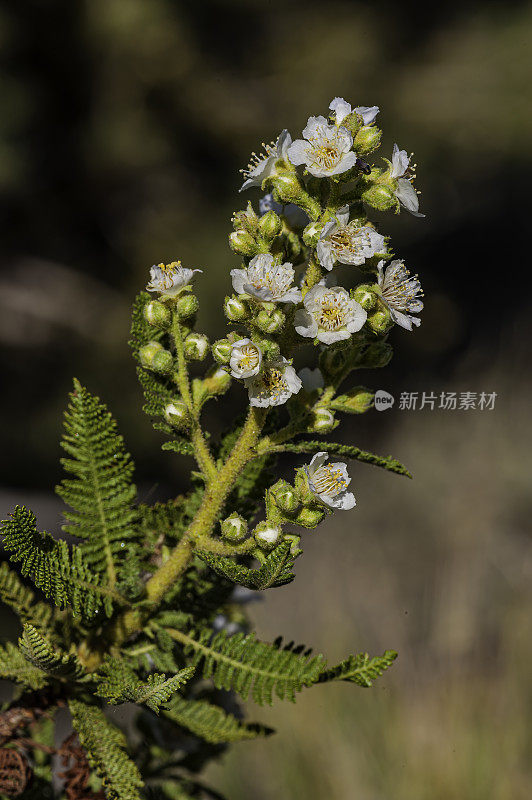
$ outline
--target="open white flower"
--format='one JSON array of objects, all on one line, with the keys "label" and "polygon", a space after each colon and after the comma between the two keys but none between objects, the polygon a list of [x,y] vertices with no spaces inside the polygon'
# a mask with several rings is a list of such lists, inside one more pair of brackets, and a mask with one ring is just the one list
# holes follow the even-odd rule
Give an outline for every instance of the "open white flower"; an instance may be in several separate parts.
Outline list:
[{"label": "open white flower", "polygon": [[353,265],[360,265],[377,253],[385,251],[385,238],[369,225],[358,226],[355,222],[349,222],[349,206],[344,206],[336,212],[335,217],[328,221],[323,228],[317,246],[317,253],[320,264],[327,270],[331,270],[337,261],[341,263]]},{"label": "open white flower", "polygon": [[390,173],[390,177],[395,180],[396,185],[395,194],[401,205],[416,217],[424,217],[424,214],[419,213],[419,198],[411,182],[415,177],[410,164],[410,158],[405,150],[399,150],[398,146],[395,142],[393,150]]},{"label": "open white flower", "polygon": [[152,266],[150,270],[150,280],[146,287],[149,292],[158,292],[162,295],[168,297],[173,297],[180,293],[184,287],[190,283],[195,273],[203,271],[199,269],[195,269],[183,268],[180,261],[167,264],[162,263]]},{"label": "open white flower", "polygon": [[361,117],[365,126],[371,124],[375,119],[380,110],[378,106],[366,107],[356,107],[353,109],[350,104],[340,97],[336,97],[331,102],[329,107],[335,114],[335,121],[336,125],[340,125],[346,117],[354,111]]},{"label": "open white flower", "polygon": [[336,125],[330,125],[325,117],[320,116],[309,118],[306,126],[302,133],[304,138],[296,140],[288,147],[287,155],[293,165],[305,165],[310,173],[318,178],[342,173],[352,168],[356,164],[357,156],[352,150],[353,139],[351,134],[346,128]]},{"label": "open white flower", "polygon": [[239,191],[256,186],[261,186],[263,181],[268,177],[275,173],[276,165],[279,160],[286,160],[287,156],[287,150],[292,142],[291,136],[288,130],[284,129],[279,136],[276,141],[269,144],[262,144],[264,152],[259,154],[253,153],[250,162],[246,168],[241,171],[244,176],[245,180]]},{"label": "open white flower", "polygon": [[231,375],[236,378],[248,378],[257,374],[260,370],[262,359],[262,352],[259,346],[254,343],[248,338],[244,338],[237,341],[233,344],[229,363]]},{"label": "open white flower", "polygon": [[291,263],[278,264],[272,255],[261,253],[254,257],[249,263],[248,268],[231,270],[231,275],[233,287],[236,293],[241,294],[245,293],[265,302],[269,301],[298,303],[301,299],[301,291],[292,285],[295,273]]},{"label": "open white flower", "polygon": [[418,318],[411,314],[423,310],[423,303],[420,299],[423,295],[420,283],[416,276],[412,277],[401,260],[393,260],[385,269],[383,260],[378,263],[378,284],[381,290],[383,301],[389,310],[392,318],[397,324],[408,330],[412,330],[413,325],[419,326],[422,321]]},{"label": "open white flower", "polygon": [[327,452],[318,452],[312,459],[309,465],[304,467],[308,479],[309,487],[316,497],[329,507],[344,510],[348,510],[354,507],[356,503],[353,493],[346,491],[351,479],[347,472],[346,463],[340,462],[325,464],[329,457]]},{"label": "open white flower", "polygon": [[281,356],[279,360],[264,363],[262,371],[244,381],[249,393],[250,405],[260,407],[277,406],[286,403],[289,398],[300,391],[303,384],[288,360]]},{"label": "open white flower", "polygon": [[305,308],[297,311],[294,319],[295,329],[302,336],[316,338],[321,342],[328,344],[347,339],[355,332],[361,329],[366,322],[367,314],[360,304],[351,298],[346,290],[342,287],[329,287],[316,285],[305,294],[304,303]]}]

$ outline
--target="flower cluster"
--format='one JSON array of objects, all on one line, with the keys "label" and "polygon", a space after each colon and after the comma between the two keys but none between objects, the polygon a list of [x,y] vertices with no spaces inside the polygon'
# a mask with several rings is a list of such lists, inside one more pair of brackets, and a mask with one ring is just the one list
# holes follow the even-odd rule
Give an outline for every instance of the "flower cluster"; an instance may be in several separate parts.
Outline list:
[{"label": "flower cluster", "polygon": [[[202,382],[194,381],[196,396],[202,399],[224,392],[233,378],[247,390],[249,404],[264,420],[270,409],[288,407],[289,420],[257,443],[255,452],[282,452],[289,441],[310,433],[318,435],[330,432],[339,425],[338,413],[363,413],[372,406],[372,393],[356,386],[339,393],[340,386],[356,369],[384,366],[392,355],[387,338],[394,324],[410,331],[421,322],[416,315],[423,307],[421,287],[417,277],[411,277],[402,260],[392,258],[388,238],[379,231],[367,212],[406,209],[419,218],[419,201],[411,158],[395,144],[391,160],[384,158],[381,165],[371,165],[366,158],[380,145],[381,131],[377,126],[378,106],[354,106],[338,96],[331,101],[328,116],[310,116],[300,138],[293,139],[286,129],[259,154],[253,153],[240,190],[261,188],[257,209],[251,203],[233,215],[229,246],[242,260],[230,273],[233,293],[224,298],[224,311],[231,327],[226,337],[213,343],[212,352],[217,364]],[[345,462],[328,462],[330,451],[315,442],[313,458],[296,471],[294,485],[279,481],[266,493],[266,519],[255,527],[253,535],[258,551],[273,549],[283,537],[282,526],[288,521],[312,528],[330,511],[355,507]],[[187,269],[175,262],[153,266],[148,291],[159,291],[159,306],[153,301],[145,317],[161,329],[171,326],[164,313],[176,316],[184,336],[182,349],[185,359],[202,359],[207,348],[206,338],[192,332],[197,304],[190,285],[198,270]],[[165,420],[183,431],[192,430],[197,409],[182,395],[167,406]],[[141,359],[146,367],[162,373],[175,366],[175,356],[157,341],[146,344]],[[247,536],[248,521],[234,514],[221,523],[222,537],[233,542]],[[304,354],[311,355],[306,345],[313,345],[317,366],[297,368]]]}]

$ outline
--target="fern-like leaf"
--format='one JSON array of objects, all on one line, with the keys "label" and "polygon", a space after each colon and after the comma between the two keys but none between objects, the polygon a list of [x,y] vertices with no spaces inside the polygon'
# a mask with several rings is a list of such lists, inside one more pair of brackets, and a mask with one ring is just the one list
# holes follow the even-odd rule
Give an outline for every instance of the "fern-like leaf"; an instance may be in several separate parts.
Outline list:
[{"label": "fern-like leaf", "polygon": [[321,673],[319,680],[321,682],[326,682],[334,680],[340,680],[353,682],[363,687],[371,687],[374,680],[381,676],[393,663],[397,657],[397,652],[388,649],[382,656],[376,656],[371,659],[367,653],[350,656],[339,664]]},{"label": "fern-like leaf", "polygon": [[47,598],[60,608],[70,606],[75,614],[90,620],[103,606],[109,617],[112,613],[113,601],[124,603],[124,599],[116,592],[100,584],[98,577],[92,574],[84,562],[79,547],[73,547],[70,551],[65,541],[55,539],[48,533],[38,531],[34,514],[24,507],[17,506],[8,520],[4,520],[0,526],[0,533],[3,537],[2,543],[5,549],[11,553],[10,560],[21,564],[20,570],[23,577],[30,576],[37,587],[41,589]]},{"label": "fern-like leaf", "polygon": [[61,678],[78,679],[84,675],[85,671],[75,654],[63,653],[55,649],[49,641],[32,625],[26,624],[19,642],[20,649],[24,657],[33,665],[44,672],[54,677]]},{"label": "fern-like leaf", "polygon": [[0,600],[7,605],[15,612],[22,623],[31,622],[37,629],[44,630],[49,628],[53,612],[52,607],[44,602],[36,601],[34,592],[21,581],[20,577],[3,561],[0,565]]},{"label": "fern-like leaf", "polygon": [[14,681],[32,690],[42,689],[48,681],[49,677],[48,675],[28,661],[20,650],[12,643],[8,643],[0,647],[0,678]]},{"label": "fern-like leaf", "polygon": [[72,698],[69,703],[74,728],[77,732],[81,743],[86,751],[90,765],[97,773],[101,779],[107,800],[142,800],[138,790],[144,785],[137,767],[125,751],[126,741],[125,735],[108,721],[100,708]]},{"label": "fern-like leaf", "polygon": [[198,556],[218,574],[238,584],[251,589],[262,590],[273,587],[279,587],[291,582],[295,576],[292,571],[293,559],[290,552],[292,545],[288,542],[282,542],[267,556],[259,569],[250,569],[242,565],[237,564],[232,558],[218,556],[212,553],[198,551]]},{"label": "fern-like leaf", "polygon": [[65,414],[65,429],[62,446],[70,457],[60,461],[72,478],[65,478],[55,491],[74,510],[64,513],[69,523],[63,527],[64,531],[83,540],[80,549],[85,562],[93,571],[102,576],[104,584],[114,589],[120,576],[120,564],[127,546],[131,558],[131,545],[136,539],[136,512],[132,506],[136,496],[136,489],[132,482],[134,467],[130,456],[125,450],[123,438],[117,433],[117,424],[104,405],[75,380],[68,408]]},{"label": "fern-like leaf", "polygon": [[234,689],[245,699],[251,694],[253,700],[260,705],[271,704],[274,692],[279,699],[288,699],[294,702],[296,693],[316,682],[324,668],[324,658],[320,655],[311,657],[309,652],[303,653],[301,647],[295,648],[291,644],[283,648],[279,639],[274,645],[258,641],[253,634],[247,635],[240,633],[230,636],[223,630],[212,637],[212,630],[207,630],[194,637],[179,631],[173,631],[174,637],[185,645],[185,650],[191,657],[193,665],[203,664],[203,677],[212,679],[216,688],[229,690]]},{"label": "fern-like leaf", "polygon": [[183,686],[192,676],[194,672],[194,667],[186,667],[169,678],[164,674],[150,674],[146,681],[139,680],[136,674],[122,659],[108,658],[100,670],[96,694],[104,698],[112,704],[119,704],[129,702],[146,705],[157,714],[161,705],[167,702],[175,692]]},{"label": "fern-like leaf", "polygon": [[391,456],[380,456],[353,446],[337,443],[325,442],[318,440],[313,441],[304,441],[279,445],[271,448],[274,452],[308,453],[313,453],[321,451],[325,451],[332,455],[345,457],[367,463],[407,477],[411,478],[412,476],[408,469],[400,462]]},{"label": "fern-like leaf", "polygon": [[165,716],[204,740],[211,744],[230,743],[253,739],[262,736],[267,736],[273,733],[273,729],[256,723],[251,724],[242,722],[218,706],[203,700],[190,700],[177,696],[172,700],[167,709],[163,712]]}]

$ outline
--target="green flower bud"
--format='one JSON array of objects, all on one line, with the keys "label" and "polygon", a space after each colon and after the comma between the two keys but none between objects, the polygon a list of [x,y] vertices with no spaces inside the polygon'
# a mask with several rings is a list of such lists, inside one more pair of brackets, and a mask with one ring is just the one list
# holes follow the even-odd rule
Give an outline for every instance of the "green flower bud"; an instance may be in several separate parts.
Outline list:
[{"label": "green flower bud", "polygon": [[248,203],[246,210],[242,210],[234,214],[232,219],[233,227],[235,231],[242,229],[252,232],[257,229],[258,221],[258,217],[250,201]]},{"label": "green flower bud", "polygon": [[308,224],[305,228],[302,235],[305,244],[310,247],[314,247],[317,243],[319,239],[321,232],[323,228],[323,220],[320,219],[319,221],[314,221]]},{"label": "green flower bud", "polygon": [[362,117],[358,115],[354,110],[352,113],[345,117],[342,121],[341,126],[347,128],[354,138],[361,127],[363,123]]},{"label": "green flower bud", "polygon": [[329,347],[320,354],[319,364],[322,371],[327,373],[330,375],[334,375],[342,371],[346,365],[349,355],[346,349]]},{"label": "green flower bud", "polygon": [[374,125],[367,126],[362,126],[358,131],[354,139],[354,148],[358,154],[367,154],[375,150],[380,144],[382,136],[382,131]]},{"label": "green flower bud", "polygon": [[156,300],[152,300],[145,305],[143,313],[146,320],[150,325],[160,329],[166,329],[169,327],[171,320],[171,312],[167,306]]},{"label": "green flower bud", "polygon": [[271,487],[270,492],[276,504],[281,511],[290,514],[294,513],[300,505],[300,502],[294,488],[285,480],[279,480]]},{"label": "green flower bud", "polygon": [[272,239],[279,234],[282,225],[280,217],[272,210],[270,210],[263,215],[259,220],[258,224],[258,228],[262,236],[263,236],[267,239]]},{"label": "green flower bud", "polygon": [[261,522],[254,528],[253,535],[258,546],[262,549],[267,551],[272,550],[279,541],[282,534],[282,531],[280,527],[267,522]]},{"label": "green flower bud", "polygon": [[388,330],[392,322],[390,313],[388,309],[383,307],[372,314],[368,316],[367,321],[368,326],[377,334],[383,334]]},{"label": "green flower bud", "polygon": [[275,174],[268,177],[263,183],[263,187],[270,186],[273,193],[274,199],[283,204],[294,203],[304,209],[312,219],[317,219],[321,213],[321,208],[318,202],[309,194],[305,190],[295,171],[288,171]]},{"label": "green flower bud", "polygon": [[360,368],[378,368],[387,366],[393,355],[393,348],[388,343],[380,341],[382,342],[374,342],[368,346],[360,358],[357,365]]},{"label": "green flower bud", "polygon": [[335,420],[334,415],[328,408],[322,407],[317,407],[312,413],[311,421],[308,428],[308,431],[323,434],[331,431],[338,426],[339,422]]},{"label": "green flower bud", "polygon": [[316,505],[306,506],[302,508],[294,519],[294,523],[307,528],[314,528],[321,522],[325,515],[326,510]]},{"label": "green flower bud", "polygon": [[220,523],[221,529],[221,537],[227,541],[237,543],[246,538],[248,529],[247,521],[241,516],[235,512],[230,515]]},{"label": "green flower bud", "polygon": [[159,342],[151,342],[139,349],[139,357],[142,365],[150,370],[164,374],[168,374],[172,370],[174,361],[172,354],[163,348]]},{"label": "green flower bud", "polygon": [[229,245],[234,252],[247,256],[252,256],[258,253],[258,247],[255,238],[250,233],[243,229],[232,232],[229,236]]},{"label": "green flower bud", "polygon": [[267,308],[262,308],[254,319],[254,322],[260,330],[266,333],[271,334],[278,332],[282,329],[285,321],[285,314],[280,309],[276,308],[271,310]]},{"label": "green flower bud", "polygon": [[348,413],[353,413],[357,414],[364,413],[372,407],[373,403],[374,395],[363,387],[354,387],[346,393],[338,396],[329,404],[336,410]]},{"label": "green flower bud", "polygon": [[178,315],[179,319],[185,319],[195,314],[199,307],[199,302],[197,296],[188,292],[180,295],[176,298],[175,305],[175,309]]},{"label": "green flower bud", "polygon": [[186,338],[184,342],[184,350],[186,357],[192,360],[203,360],[205,357],[209,348],[209,341],[207,336],[197,333],[191,333]]},{"label": "green flower bud", "polygon": [[214,357],[217,362],[221,364],[225,364],[229,363],[233,345],[228,339],[220,339],[215,342],[212,346],[212,352]]},{"label": "green flower bud", "polygon": [[229,321],[240,321],[246,319],[249,314],[249,310],[247,304],[239,298],[235,296],[226,297],[224,303],[224,311],[225,315]]},{"label": "green flower bud", "polygon": [[232,379],[229,373],[222,367],[212,367],[209,371],[203,381],[203,388],[206,394],[213,396],[223,394],[229,388]]},{"label": "green flower bud", "polygon": [[260,348],[266,360],[276,360],[281,356],[280,348],[278,343],[270,339],[266,339],[260,338],[256,342]]},{"label": "green flower bud", "polygon": [[182,429],[186,427],[190,421],[190,413],[185,403],[181,400],[175,400],[167,405],[164,410],[164,417],[167,422],[175,428]]},{"label": "green flower bud", "polygon": [[381,184],[373,184],[363,192],[361,197],[363,201],[377,210],[384,211],[396,207],[398,203],[397,199],[391,187]]},{"label": "green flower bud", "polygon": [[363,307],[367,311],[369,311],[375,307],[377,303],[377,295],[373,289],[369,284],[361,284],[351,291],[351,297]]}]

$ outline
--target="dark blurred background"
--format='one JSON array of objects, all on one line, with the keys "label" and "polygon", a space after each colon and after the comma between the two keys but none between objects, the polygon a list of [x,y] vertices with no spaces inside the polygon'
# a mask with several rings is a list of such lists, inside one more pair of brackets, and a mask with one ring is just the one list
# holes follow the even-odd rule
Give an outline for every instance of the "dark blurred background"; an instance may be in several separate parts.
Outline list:
[{"label": "dark blurred background", "polygon": [[[392,391],[497,392],[494,411],[375,411],[344,425],[346,439],[379,452],[392,452],[414,471],[414,483],[353,464],[358,509],[309,536],[296,583],[273,594],[253,611],[261,636],[289,635],[341,657],[346,649],[399,649],[401,658],[379,688],[366,692],[345,686],[317,689],[301,698],[297,709],[276,707],[265,716],[282,730],[275,742],[243,744],[213,775],[236,798],[339,798],[413,800],[524,800],[532,795],[532,742],[530,485],[530,271],[526,234],[532,181],[530,54],[532,4],[520,2],[376,3],[233,0],[197,3],[166,0],[19,0],[0,7],[0,216],[2,251],[0,284],[1,412],[0,514],[25,499],[51,531],[60,529],[60,506],[49,492],[59,477],[61,417],[73,374],[111,406],[133,454],[142,498],[169,496],[186,484],[188,464],[159,449],[159,439],[139,410],[141,399],[127,345],[130,304],[153,262],[181,259],[186,266],[201,267],[199,328],[216,338],[222,329],[221,299],[236,261],[227,244],[231,213],[259,194],[236,195],[249,153],[287,126],[295,138],[311,114],[324,113],[335,94],[357,105],[380,105],[384,156],[395,143],[415,152],[424,221],[409,216],[379,215],[380,230],[393,236],[394,249],[421,278],[427,296],[422,327],[411,334],[395,329],[396,356],[385,372],[360,376],[369,387]],[[217,427],[229,412],[220,402],[209,413]]]}]

